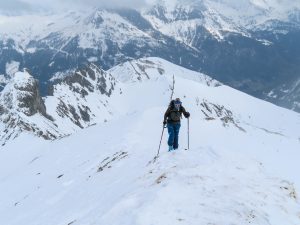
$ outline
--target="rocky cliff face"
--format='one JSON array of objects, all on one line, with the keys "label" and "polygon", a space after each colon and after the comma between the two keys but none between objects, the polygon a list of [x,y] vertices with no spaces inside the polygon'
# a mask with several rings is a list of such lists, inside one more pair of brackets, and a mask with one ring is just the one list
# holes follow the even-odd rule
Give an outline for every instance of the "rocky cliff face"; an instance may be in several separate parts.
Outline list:
[{"label": "rocky cliff face", "polygon": [[57,126],[53,121],[52,117],[47,114],[46,107],[42,98],[40,95],[38,81],[31,76],[27,70],[15,73],[11,80],[0,94],[0,139],[3,145],[7,140],[15,138],[24,131],[28,131],[44,138],[45,139],[54,139],[64,135],[59,130]]},{"label": "rocky cliff face", "polygon": [[60,124],[64,124],[71,132],[77,129],[86,127],[98,122],[102,122],[110,118],[112,113],[110,108],[109,99],[114,93],[118,82],[109,73],[102,70],[92,63],[87,65],[82,68],[70,73],[68,76],[60,80],[56,80],[55,84],[52,85],[50,95],[46,99],[46,104],[51,115]]},{"label": "rocky cliff face", "polygon": [[23,73],[16,73],[14,77],[10,86],[10,91],[3,91],[3,97],[6,101],[5,102],[5,106],[10,110],[15,110],[23,113],[27,116],[32,116],[38,113],[43,114],[41,115],[46,116],[46,108],[42,99],[40,95],[39,90],[38,81],[33,78],[28,72],[26,69]]},{"label": "rocky cliff face", "polygon": [[119,83],[109,73],[102,70],[93,64],[87,64],[64,78],[56,80],[50,89],[49,96],[43,99],[40,94],[38,81],[31,76],[28,70],[15,73],[10,81],[0,94],[0,139],[2,144],[5,144],[8,140],[16,138],[24,131],[29,132],[48,140],[55,139],[68,135],[79,129],[87,127],[100,122],[104,122],[111,118],[113,113],[110,104],[109,99],[114,93]]}]

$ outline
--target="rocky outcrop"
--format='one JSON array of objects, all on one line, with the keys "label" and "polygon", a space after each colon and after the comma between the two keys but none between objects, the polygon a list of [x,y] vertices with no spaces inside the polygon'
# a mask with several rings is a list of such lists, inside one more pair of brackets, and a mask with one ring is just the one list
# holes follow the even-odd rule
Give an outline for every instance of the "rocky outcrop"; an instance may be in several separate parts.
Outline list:
[{"label": "rocky outcrop", "polygon": [[46,97],[46,104],[51,104],[51,113],[56,121],[64,121],[64,123],[68,123],[68,127],[72,127],[73,130],[86,127],[94,124],[94,123],[107,120],[111,113],[109,106],[108,100],[115,90],[117,83],[116,79],[109,73],[99,68],[93,64],[87,64],[82,69],[78,69],[61,80],[56,82],[50,89],[52,91],[51,96]]},{"label": "rocky outcrop", "polygon": [[18,112],[23,113],[27,116],[32,116],[38,113],[42,114],[42,115],[47,117],[46,108],[44,103],[40,95],[39,90],[38,81],[36,80],[25,70],[24,72],[17,72],[12,80],[3,91],[0,95],[1,101],[0,99],[0,103],[2,106],[2,111],[5,112],[14,111]]},{"label": "rocky outcrop", "polygon": [[77,130],[90,126],[98,122],[102,122],[107,121],[112,114],[109,104],[109,100],[115,89],[117,82],[109,73],[102,70],[93,64],[89,64],[57,81],[50,89],[51,95],[43,99],[40,94],[38,81],[31,76],[28,70],[15,73],[11,80],[0,94],[0,144],[4,144],[9,140],[16,138],[24,131],[32,133],[47,140],[53,140],[70,134]]},{"label": "rocky outcrop", "polygon": [[85,67],[81,69],[76,70],[76,72],[65,78],[60,82],[66,84],[67,84],[71,90],[82,95],[82,97],[84,97],[88,95],[88,93],[98,91],[102,92],[100,93],[109,97],[114,89],[114,87],[116,83],[114,78],[93,64],[90,64]]},{"label": "rocky outcrop", "polygon": [[246,132],[246,130],[240,126],[239,122],[234,116],[233,112],[230,110],[221,105],[212,103],[205,100],[201,102],[199,98],[196,99],[196,105],[201,108],[200,109],[202,113],[204,116],[205,120],[209,121],[216,120],[220,120],[222,123],[224,127],[228,127],[230,124],[234,126],[240,130],[241,131]]},{"label": "rocky outcrop", "polygon": [[53,118],[47,114],[44,102],[39,92],[39,86],[38,81],[31,76],[27,70],[22,71],[24,72],[17,72],[13,77],[0,94],[0,143],[5,144],[10,139],[16,138],[22,131],[27,131],[45,139],[49,140],[57,138],[63,135],[59,130],[57,126],[53,121]]}]

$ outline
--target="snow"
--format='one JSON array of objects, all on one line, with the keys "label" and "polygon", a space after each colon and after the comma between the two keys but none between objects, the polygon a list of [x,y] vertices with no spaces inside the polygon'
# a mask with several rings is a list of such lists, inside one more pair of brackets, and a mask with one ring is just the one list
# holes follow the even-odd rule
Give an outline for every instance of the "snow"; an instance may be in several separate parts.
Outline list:
[{"label": "snow", "polygon": [[34,82],[34,78],[27,72],[23,72],[17,71],[13,76],[0,94],[0,103],[6,106],[11,105],[8,107],[10,107],[15,111],[18,107],[16,104],[18,100],[18,97],[24,95],[23,90],[28,84],[32,84]]},{"label": "snow", "polygon": [[[84,48],[92,48],[97,49],[102,48],[104,55],[107,48],[105,40],[111,40],[117,43],[120,47],[132,40],[145,39],[149,39],[149,43],[156,41],[146,33],[138,29],[119,15],[110,10],[100,10],[97,11],[93,10],[83,11],[69,11],[64,13],[28,15],[18,16],[8,16],[0,15],[0,36],[4,43],[11,38],[15,41],[16,45],[20,52],[24,50],[29,53],[34,53],[40,49],[30,45],[30,41],[40,41],[44,44],[48,45],[51,49],[69,54],[62,49],[71,41],[75,38],[79,38],[79,47]],[[95,24],[95,17],[99,17],[103,19],[103,23]],[[49,38],[55,36],[56,38],[54,45]],[[35,23],[34,21],[39,21],[39,23]]]},{"label": "snow", "polygon": [[[299,2],[290,0],[283,1],[271,0],[243,0],[234,2],[230,0],[206,0],[202,1],[188,0],[168,0],[162,1],[150,0],[148,6],[140,10],[143,17],[149,21],[155,29],[164,34],[188,45],[192,47],[197,27],[203,25],[213,36],[219,40],[224,38],[224,33],[228,32],[239,33],[245,36],[251,36],[251,31],[269,29],[269,26],[273,27],[273,22],[278,21],[287,22],[291,20],[290,15],[300,10],[300,6]],[[5,44],[9,39],[13,39],[16,43],[15,47],[17,51],[23,54],[24,52],[33,53],[40,49],[29,44],[32,40],[41,42],[47,45],[52,49],[57,51],[63,52],[62,48],[75,38],[79,38],[79,47],[86,48],[102,49],[102,56],[106,54],[107,45],[105,40],[111,40],[116,43],[120,48],[130,41],[136,42],[146,39],[149,44],[154,45],[158,45],[157,40],[151,36],[151,34],[138,29],[129,21],[113,10],[86,9],[84,10],[50,13],[40,13],[18,16],[10,16],[0,15],[0,33],[1,39]],[[163,21],[148,12],[156,5],[163,7],[165,16],[168,22]],[[203,16],[196,19],[184,18],[188,15],[197,9]],[[54,35],[57,37],[55,44],[49,42],[49,38]],[[179,15],[181,19],[177,18],[179,12],[183,13]],[[40,21],[36,24],[34,21]],[[279,32],[287,32],[283,30]],[[265,44],[269,42],[262,42]]]},{"label": "snow", "polygon": [[9,62],[11,63],[6,63],[6,73],[9,77],[13,77],[15,73],[19,71],[20,62],[14,61]]},{"label": "snow", "polygon": [[96,57],[89,57],[88,60],[90,62],[97,62],[98,60],[98,58]]},{"label": "snow", "polygon": [[[90,126],[96,123],[102,123],[112,118],[113,110],[110,105],[108,96],[102,93],[98,87],[100,85],[104,86],[105,91],[109,92],[110,87],[114,89],[119,87],[114,87],[115,81],[113,77],[108,73],[98,68],[92,63],[90,68],[94,72],[95,78],[84,75],[79,71],[75,71],[86,81],[84,82],[90,84],[87,86],[81,86],[81,84],[74,82],[70,85],[65,82],[64,81],[55,85],[53,96],[47,96],[45,99],[45,103],[47,108],[47,112],[54,118],[56,124],[67,133],[71,134],[84,127]],[[83,120],[80,110],[87,109],[86,111],[89,116],[89,120]],[[67,76],[67,75],[72,76],[75,72],[74,70],[73,72],[62,74],[61,75]],[[55,79],[59,79],[61,77],[58,73]],[[104,79],[105,84],[99,84]],[[76,119],[79,123],[74,122]],[[74,116],[75,112],[78,116]],[[83,95],[83,92],[88,94]]]},{"label": "snow", "polygon": [[104,51],[104,55],[107,48],[106,44],[104,40],[112,40],[117,43],[121,47],[127,43],[132,40],[149,39],[153,42],[155,41],[147,33],[143,32],[132,25],[126,20],[116,13],[108,11],[102,10],[98,12],[97,16],[101,16],[103,20],[102,24],[98,24],[96,29],[94,24],[83,25],[78,32],[80,39],[79,45],[83,48],[99,48],[99,41],[102,50]]},{"label": "snow", "polygon": [[64,78],[70,74],[74,73],[76,71],[72,70],[67,70],[63,72],[56,72],[52,77],[50,80],[52,82],[58,80],[60,80]]},{"label": "snow", "polygon": [[18,86],[19,87],[24,87],[29,84],[28,83],[29,80],[33,80],[34,79],[28,72],[24,71],[25,72],[19,72],[19,71],[15,73],[13,79],[14,84]]},{"label": "snow", "polygon": [[28,48],[25,50],[29,53],[33,53],[32,54],[36,52],[37,50],[37,48]]},{"label": "snow", "polygon": [[148,58],[143,58],[136,60],[129,61],[113,68],[107,71],[110,73],[117,79],[125,83],[132,82],[142,81],[147,80],[156,80],[166,76],[169,78],[176,75],[176,77],[184,78],[190,80],[194,81],[211,86],[216,86],[221,85],[221,83],[204,74],[187,69],[174,64],[167,61],[163,59],[154,57],[146,57]]},{"label": "snow", "polygon": [[25,70],[23,72],[17,71],[14,75],[8,82],[0,94],[0,141],[1,145],[5,145],[6,141],[12,141],[19,136],[20,133],[25,132],[33,134],[39,136],[43,136],[51,139],[62,136],[63,132],[51,121],[43,115],[37,113],[31,116],[27,116],[31,113],[31,110],[26,104],[31,101],[41,101],[41,99],[33,99],[35,98],[39,98],[38,93],[36,80]]},{"label": "snow", "polygon": [[0,75],[0,83],[5,84],[8,82],[7,77],[6,79],[5,75]]},{"label": "snow", "polygon": [[[262,0],[242,0],[238,1],[226,0],[206,0],[202,1],[188,0],[183,1],[179,0],[171,0],[157,1],[153,0],[149,5],[155,5],[162,7],[165,11],[164,15],[167,19],[167,21],[162,20],[151,14],[148,8],[143,11],[144,17],[148,19],[154,27],[164,34],[176,38],[176,40],[183,42],[188,45],[192,46],[197,27],[202,26],[216,38],[219,40],[224,40],[224,33],[231,32],[240,34],[247,37],[251,37],[251,31],[256,30],[268,30],[269,26],[274,29],[273,21],[289,22],[291,14],[300,10],[300,4],[296,1],[278,1],[270,0],[266,1]],[[190,19],[184,15],[191,13],[191,9],[199,10],[204,18]],[[265,45],[270,45],[268,40],[261,42]],[[288,32],[285,30],[281,31],[275,31],[278,32]],[[180,19],[176,18],[181,15]],[[179,10],[182,14],[178,13]]]},{"label": "snow", "polygon": [[[116,90],[123,89],[120,93],[116,91],[108,101],[113,114],[108,121],[76,132],[72,135],[56,141],[44,141],[25,132],[17,139],[0,148],[0,224],[20,225],[86,224],[137,225],[211,224],[226,225],[230,224],[291,225],[298,225],[300,221],[299,214],[300,204],[298,194],[300,190],[299,168],[300,146],[299,138],[300,116],[296,113],[257,99],[221,84],[207,83],[203,76],[196,80],[196,72],[189,71],[157,58],[147,58],[123,64],[109,71],[119,82]],[[183,118],[180,136],[180,148],[176,151],[168,153],[166,144],[167,132],[164,133],[160,157],[153,161],[157,151],[162,128],[163,115],[170,100],[173,73],[175,78],[175,96],[181,98],[186,109],[191,112],[190,125],[190,149],[186,151],[187,143],[187,121]],[[200,103],[210,103],[221,106],[231,111],[234,122],[224,123],[218,114],[210,114],[215,118],[208,120],[204,113],[205,109]],[[96,101],[95,94],[92,100]]]}]

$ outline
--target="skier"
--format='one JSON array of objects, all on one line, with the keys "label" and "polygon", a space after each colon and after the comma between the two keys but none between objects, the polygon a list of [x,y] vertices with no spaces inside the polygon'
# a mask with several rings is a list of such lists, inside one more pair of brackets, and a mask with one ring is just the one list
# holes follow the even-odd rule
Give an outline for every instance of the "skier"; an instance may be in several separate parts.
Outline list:
[{"label": "skier", "polygon": [[164,119],[163,123],[165,127],[166,123],[167,125],[169,136],[168,141],[169,151],[175,150],[178,149],[178,137],[181,124],[180,121],[182,117],[182,113],[186,118],[190,118],[190,113],[186,111],[184,107],[183,108],[182,103],[179,98],[175,98],[177,99],[171,101],[167,110],[164,115]]}]

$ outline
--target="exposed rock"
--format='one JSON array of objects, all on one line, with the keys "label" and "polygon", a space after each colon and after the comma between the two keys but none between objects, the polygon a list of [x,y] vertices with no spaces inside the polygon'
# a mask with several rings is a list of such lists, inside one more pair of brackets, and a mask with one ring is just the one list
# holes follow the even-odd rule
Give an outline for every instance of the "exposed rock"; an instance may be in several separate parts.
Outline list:
[{"label": "exposed rock", "polygon": [[222,122],[224,127],[228,126],[231,124],[233,125],[240,130],[244,132],[246,132],[246,130],[240,126],[238,121],[235,119],[231,110],[227,109],[223,106],[216,104],[208,102],[205,100],[204,100],[200,103],[199,99],[196,99],[196,104],[201,107],[201,111],[204,115],[206,120],[213,120],[220,119]]},{"label": "exposed rock", "polygon": [[57,105],[51,106],[56,108],[52,113],[55,119],[56,120],[67,119],[71,128],[74,129],[83,128],[95,124],[95,120],[102,121],[110,115],[108,100],[113,93],[114,90],[117,83],[116,79],[110,74],[91,63],[86,65],[82,68],[78,69],[73,73],[69,74],[64,78],[55,82],[50,89],[52,93],[52,96],[48,96],[46,101],[55,101]]},{"label": "exposed rock", "polygon": [[39,113],[46,117],[47,114],[45,105],[40,95],[38,81],[33,78],[27,71],[22,72],[17,72],[12,80],[3,91],[0,96],[1,100],[0,101],[2,105],[0,112],[5,111],[4,107],[8,111],[13,110],[24,113],[27,116],[31,116],[37,113]]},{"label": "exposed rock", "polygon": [[8,140],[16,138],[21,132],[26,131],[34,134],[47,140],[52,140],[64,135],[59,130],[53,120],[53,118],[47,114],[44,102],[40,95],[38,81],[33,78],[26,69],[24,72],[17,72],[11,80],[0,94],[0,123],[3,123],[3,127],[0,131],[0,143],[5,144]]}]

